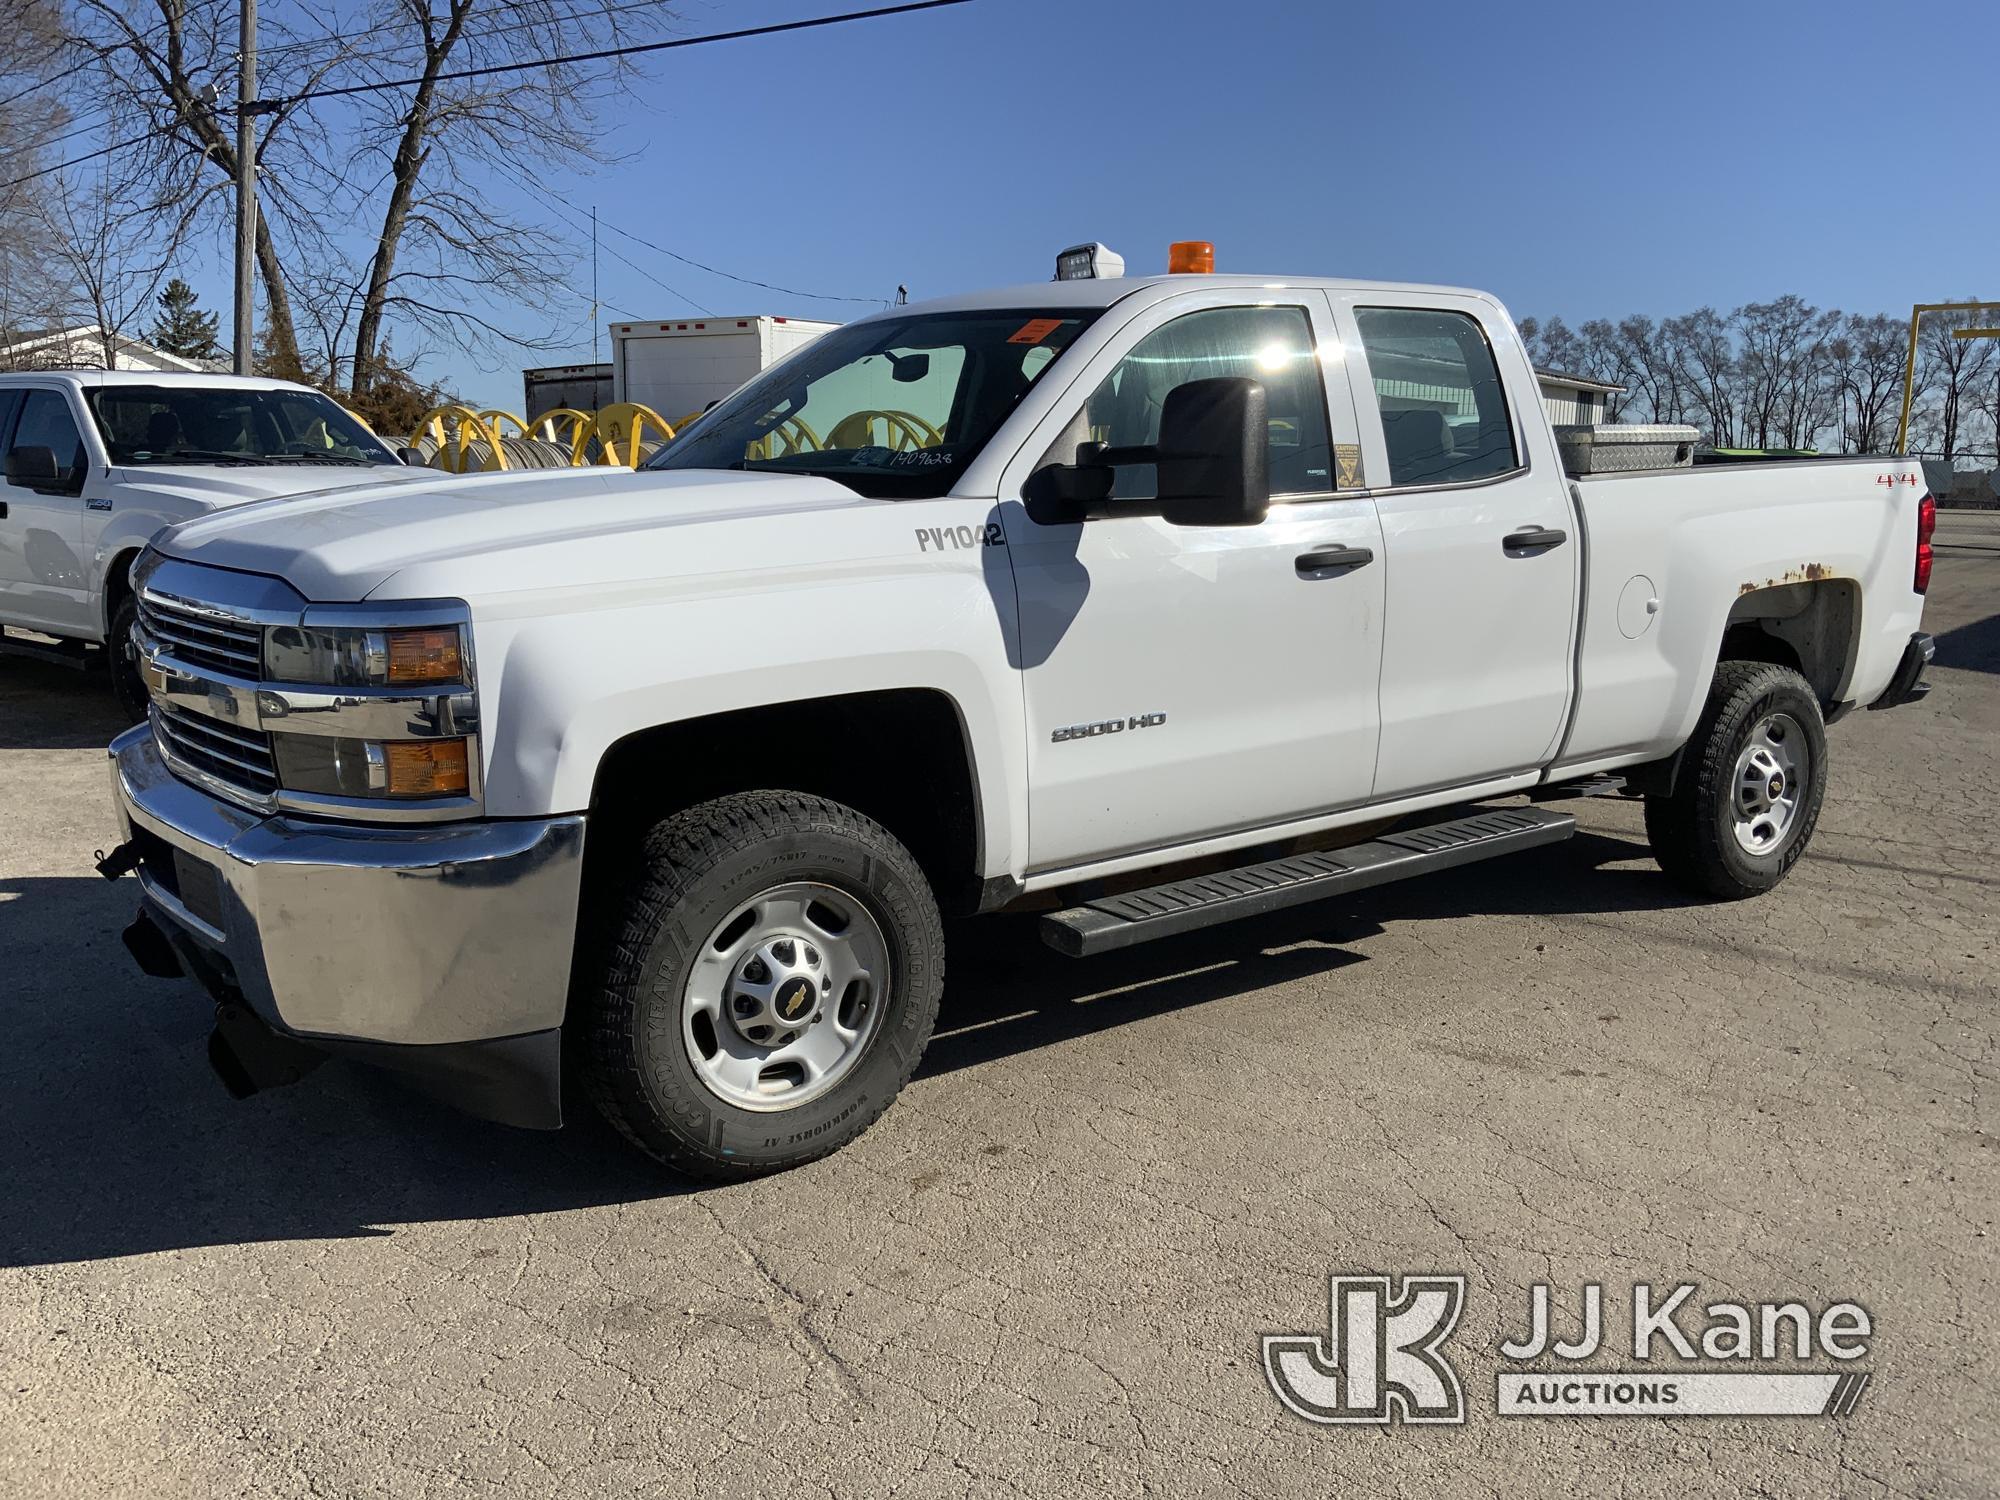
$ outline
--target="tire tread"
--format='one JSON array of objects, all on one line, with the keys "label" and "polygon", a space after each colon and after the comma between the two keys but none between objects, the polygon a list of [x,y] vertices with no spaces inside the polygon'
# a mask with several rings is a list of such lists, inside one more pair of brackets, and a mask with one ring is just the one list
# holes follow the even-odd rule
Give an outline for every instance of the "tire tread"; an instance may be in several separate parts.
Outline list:
[{"label": "tire tread", "polygon": [[[789,834],[820,833],[840,836],[871,847],[876,857],[898,865],[925,898],[917,902],[922,941],[941,954],[944,940],[940,917],[915,860],[884,826],[847,806],[810,794],[774,790],[733,793],[690,808],[656,824],[642,839],[637,881],[609,949],[602,981],[589,992],[587,1085],[594,1104],[614,1128],[637,1148],[679,1170],[711,1180],[736,1180],[784,1170],[818,1159],[867,1130],[911,1079],[923,1047],[911,1048],[891,1089],[853,1125],[782,1158],[761,1158],[751,1165],[722,1156],[656,1117],[640,1066],[640,1003],[649,953],[660,929],[708,870],[738,852]],[[927,1038],[935,1017],[941,984],[910,997],[928,1010],[920,1032]]]},{"label": "tire tread", "polygon": [[1775,875],[1748,880],[1734,868],[1722,841],[1722,832],[1714,812],[1717,800],[1732,797],[1738,733],[1742,722],[1756,704],[1781,689],[1794,689],[1814,704],[1814,725],[1818,726],[1817,701],[1805,680],[1789,667],[1753,660],[1723,660],[1719,665],[1671,795],[1646,799],[1645,824],[1652,850],[1663,871],[1682,886],[1697,893],[1732,900],[1758,895],[1779,883],[1805,851],[1815,829],[1827,776],[1823,731],[1815,748],[1814,781],[1800,827],[1786,848]]}]

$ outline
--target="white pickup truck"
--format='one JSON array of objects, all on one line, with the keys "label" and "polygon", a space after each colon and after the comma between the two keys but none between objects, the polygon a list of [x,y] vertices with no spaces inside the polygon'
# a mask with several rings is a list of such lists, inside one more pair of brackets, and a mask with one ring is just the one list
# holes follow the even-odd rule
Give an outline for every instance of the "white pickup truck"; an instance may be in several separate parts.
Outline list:
[{"label": "white pickup truck", "polygon": [[124,841],[100,868],[140,873],[143,907],[126,940],[147,973],[195,975],[220,1002],[211,1057],[237,1091],[291,1078],[330,1052],[406,1070],[470,1109],[524,1126],[559,1123],[563,1051],[596,1104],[641,1148],[686,1171],[723,1178],[798,1164],[856,1137],[904,1086],[930,1036],[946,974],[941,914],[1036,909],[1047,941],[1080,956],[1566,837],[1574,819],[1519,796],[1618,771],[1670,876],[1721,899],[1770,889],[1806,850],[1828,781],[1823,720],[1920,696],[1932,508],[1913,462],[1880,457],[1567,478],[1518,335],[1501,305],[1477,291],[1264,275],[1105,276],[1087,247],[1052,281],[903,307],[835,330],[742,388],[638,471],[533,472],[323,495],[191,522],[160,537],[134,570],[151,720],[110,747]]},{"label": "white pickup truck", "polygon": [[352,484],[436,477],[404,469],[398,457],[329,398],[304,386],[269,379],[157,372],[52,371],[0,373],[0,650],[84,665],[103,659],[121,700],[136,719],[147,701],[127,644],[133,613],[128,569],[150,537],[162,527],[244,502]]}]

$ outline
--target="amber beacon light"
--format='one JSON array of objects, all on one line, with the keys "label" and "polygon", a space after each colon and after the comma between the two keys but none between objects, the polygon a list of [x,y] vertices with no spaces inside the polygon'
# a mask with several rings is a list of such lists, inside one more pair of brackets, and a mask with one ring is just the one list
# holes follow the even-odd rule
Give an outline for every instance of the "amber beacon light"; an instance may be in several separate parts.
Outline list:
[{"label": "amber beacon light", "polygon": [[1212,274],[1214,270],[1214,247],[1212,242],[1202,241],[1180,241],[1169,244],[1168,268],[1169,274]]}]

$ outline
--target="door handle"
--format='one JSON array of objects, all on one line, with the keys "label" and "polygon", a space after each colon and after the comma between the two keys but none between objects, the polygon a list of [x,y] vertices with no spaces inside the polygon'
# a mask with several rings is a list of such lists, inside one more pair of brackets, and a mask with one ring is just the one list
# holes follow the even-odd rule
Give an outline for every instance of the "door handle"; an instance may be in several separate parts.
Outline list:
[{"label": "door handle", "polygon": [[1567,541],[1567,531],[1535,525],[1506,535],[1502,542],[1503,550],[1510,553],[1520,551],[1543,551],[1561,545]]},{"label": "door handle", "polygon": [[1333,545],[1301,554],[1295,560],[1295,570],[1302,576],[1330,570],[1358,568],[1372,562],[1374,554],[1370,548]]}]

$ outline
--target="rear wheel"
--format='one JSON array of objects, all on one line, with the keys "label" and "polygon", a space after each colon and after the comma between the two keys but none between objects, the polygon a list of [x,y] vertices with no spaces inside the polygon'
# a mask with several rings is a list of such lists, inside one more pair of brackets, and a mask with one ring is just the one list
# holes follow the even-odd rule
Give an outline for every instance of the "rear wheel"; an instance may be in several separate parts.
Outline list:
[{"label": "rear wheel", "polygon": [[782,1169],[823,1156],[861,1134],[904,1087],[929,1038],[942,988],[944,938],[929,884],[910,853],[884,828],[846,806],[802,794],[763,791],[721,798],[669,818],[651,830],[588,1021],[589,1087],[606,1118],[650,1155],[699,1177],[730,1179]]},{"label": "rear wheel", "polygon": [[137,622],[136,599],[128,595],[118,605],[112,615],[105,648],[112,689],[120,708],[131,722],[136,723],[147,718],[149,698],[140,670],[134,633]]},{"label": "rear wheel", "polygon": [[1646,829],[1655,855],[1664,871],[1689,890],[1726,899],[1741,899],[1771,889],[1783,879],[1809,845],[1823,800],[1827,762],[1824,726],[1819,703],[1809,684],[1794,670],[1769,663],[1729,661],[1720,664],[1695,733],[1686,747],[1673,793],[1646,802]]}]

